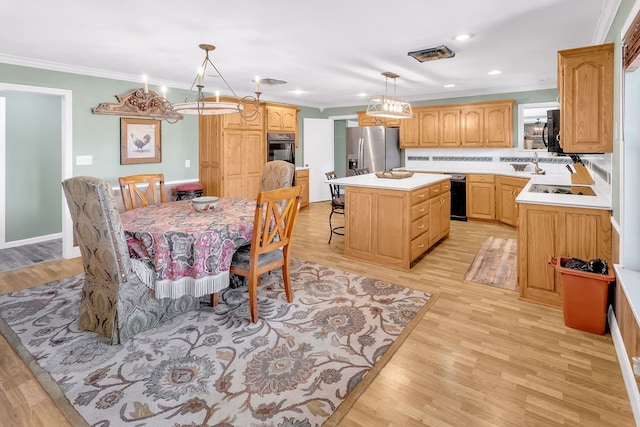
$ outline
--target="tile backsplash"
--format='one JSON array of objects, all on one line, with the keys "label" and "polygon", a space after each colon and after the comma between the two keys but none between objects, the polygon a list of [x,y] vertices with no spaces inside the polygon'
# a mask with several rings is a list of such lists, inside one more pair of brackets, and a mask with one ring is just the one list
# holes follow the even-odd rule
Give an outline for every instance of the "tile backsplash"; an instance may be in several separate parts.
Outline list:
[{"label": "tile backsplash", "polygon": [[[421,167],[428,168],[431,162],[451,162],[472,162],[470,166],[484,164],[490,167],[489,163],[533,163],[533,152],[516,149],[455,149],[405,149],[405,167]],[[587,154],[580,156],[583,163],[591,172],[605,182],[611,185],[612,157],[611,153],[603,154]],[[544,151],[538,151],[538,164],[556,165],[573,164],[572,158],[566,156],[552,156]]]}]

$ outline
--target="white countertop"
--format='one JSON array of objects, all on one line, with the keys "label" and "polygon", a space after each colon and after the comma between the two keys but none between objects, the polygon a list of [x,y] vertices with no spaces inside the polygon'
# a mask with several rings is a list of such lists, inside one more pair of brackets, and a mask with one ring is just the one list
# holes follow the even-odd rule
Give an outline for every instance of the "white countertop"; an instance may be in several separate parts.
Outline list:
[{"label": "white countertop", "polygon": [[540,164],[541,168],[545,170],[545,175],[533,175],[533,165],[528,165],[525,171],[517,172],[507,163],[501,162],[449,162],[445,165],[439,164],[431,165],[427,168],[410,167],[400,168],[402,170],[433,172],[462,173],[467,174],[471,173],[490,174],[530,179],[528,183],[515,200],[519,203],[525,203],[587,208],[612,210],[611,185],[590,185],[596,196],[538,193],[528,192],[533,184],[571,185],[571,175],[563,164]]},{"label": "white countertop", "polygon": [[596,209],[612,210],[612,202],[610,194],[605,187],[601,186],[590,185],[596,196],[565,194],[534,193],[529,191],[533,184],[572,185],[583,185],[581,184],[571,184],[571,175],[551,175],[549,176],[543,175],[533,176],[528,183],[516,198],[516,202],[523,203],[589,208]]},{"label": "white countertop", "polygon": [[374,173],[334,179],[332,180],[325,180],[324,183],[341,185],[346,186],[352,186],[409,191],[449,179],[451,175],[439,174],[417,173],[410,177],[401,179],[378,178]]}]

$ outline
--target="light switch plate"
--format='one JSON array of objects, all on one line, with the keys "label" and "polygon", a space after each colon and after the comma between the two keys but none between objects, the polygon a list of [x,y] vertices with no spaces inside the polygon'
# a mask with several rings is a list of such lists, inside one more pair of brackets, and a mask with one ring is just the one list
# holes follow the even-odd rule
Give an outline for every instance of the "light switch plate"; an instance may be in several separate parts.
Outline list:
[{"label": "light switch plate", "polygon": [[83,156],[76,156],[76,165],[92,165],[92,156],[90,155],[87,155]]}]

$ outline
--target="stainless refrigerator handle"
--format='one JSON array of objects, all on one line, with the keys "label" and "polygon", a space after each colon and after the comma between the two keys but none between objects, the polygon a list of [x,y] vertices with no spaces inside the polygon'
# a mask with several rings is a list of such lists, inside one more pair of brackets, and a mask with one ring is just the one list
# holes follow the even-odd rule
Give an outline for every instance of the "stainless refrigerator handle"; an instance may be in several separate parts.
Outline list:
[{"label": "stainless refrigerator handle", "polygon": [[359,138],[358,157],[358,168],[363,168],[364,166],[363,152],[364,150],[364,138]]}]

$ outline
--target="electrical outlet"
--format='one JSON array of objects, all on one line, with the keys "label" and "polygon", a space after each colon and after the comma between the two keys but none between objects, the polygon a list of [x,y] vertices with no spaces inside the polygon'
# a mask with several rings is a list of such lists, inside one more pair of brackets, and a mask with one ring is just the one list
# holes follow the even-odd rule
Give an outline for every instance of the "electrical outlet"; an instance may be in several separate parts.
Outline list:
[{"label": "electrical outlet", "polygon": [[190,160],[185,160],[185,167],[188,168],[190,167]]},{"label": "electrical outlet", "polygon": [[76,156],[76,165],[92,165],[92,157],[91,155],[88,155],[84,156]]}]

